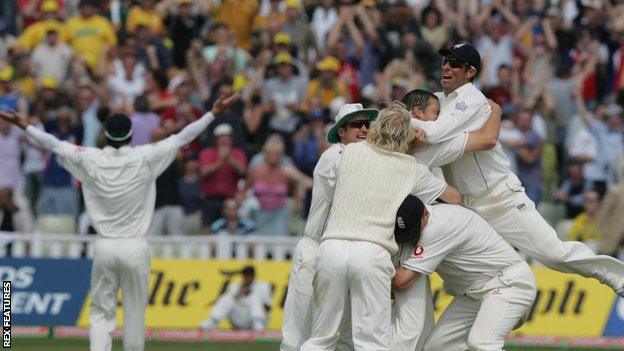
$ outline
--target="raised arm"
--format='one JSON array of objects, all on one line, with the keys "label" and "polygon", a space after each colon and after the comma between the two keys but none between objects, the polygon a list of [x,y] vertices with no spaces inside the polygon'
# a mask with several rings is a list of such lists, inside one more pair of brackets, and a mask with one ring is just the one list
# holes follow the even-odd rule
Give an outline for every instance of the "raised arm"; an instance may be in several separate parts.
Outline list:
[{"label": "raised arm", "polygon": [[19,113],[15,111],[0,111],[0,118],[25,130],[27,135],[36,141],[46,149],[56,153],[60,152],[64,144],[68,144],[73,146],[73,144],[61,141],[54,136],[44,131],[40,130],[35,127],[30,125],[24,117]]},{"label": "raised arm", "polygon": [[199,119],[189,124],[178,133],[172,136],[174,144],[178,147],[181,147],[188,144],[198,137],[210,124],[214,119],[216,115],[217,115],[230,106],[239,99],[240,95],[238,93],[227,97],[222,96],[217,99],[210,112],[207,113]]}]

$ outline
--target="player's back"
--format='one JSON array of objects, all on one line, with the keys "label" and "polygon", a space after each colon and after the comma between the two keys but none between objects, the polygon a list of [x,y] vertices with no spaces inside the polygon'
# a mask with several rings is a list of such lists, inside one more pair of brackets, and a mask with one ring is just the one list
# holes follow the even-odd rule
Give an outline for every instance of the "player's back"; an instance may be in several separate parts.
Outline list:
[{"label": "player's back", "polygon": [[177,149],[166,139],[161,142],[137,147],[124,146],[117,149],[109,146],[103,149],[85,148],[73,155],[69,155],[63,162],[82,183],[86,207],[97,231],[101,235],[108,237],[136,237],[145,235],[149,226],[154,209],[156,191],[155,186],[156,177],[173,161]]},{"label": "player's back", "polygon": [[487,281],[500,270],[516,263],[522,262],[521,258],[510,245],[505,242],[484,219],[474,212],[463,207],[455,205],[440,204],[429,207],[431,215],[429,222],[423,233],[421,242],[428,242],[431,236],[440,236],[448,246],[446,253],[436,270],[444,280],[447,289],[461,293],[478,288]]}]

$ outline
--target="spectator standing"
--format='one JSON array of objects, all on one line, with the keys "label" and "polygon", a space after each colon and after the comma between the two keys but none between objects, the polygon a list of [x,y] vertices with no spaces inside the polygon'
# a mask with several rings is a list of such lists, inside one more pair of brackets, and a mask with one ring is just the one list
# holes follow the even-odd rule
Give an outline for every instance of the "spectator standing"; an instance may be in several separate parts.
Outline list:
[{"label": "spectator standing", "polygon": [[[62,167],[56,155],[49,153],[47,155],[47,165],[43,175],[43,188],[37,206],[37,213],[40,215],[59,215],[77,217],[79,210],[79,202],[78,193],[72,176],[66,169]],[[82,134],[79,128],[72,126],[72,110],[68,107],[63,107],[59,111],[56,121],[51,121],[45,124],[46,131],[60,140],[66,141],[75,145],[81,145],[80,138]]]},{"label": "spectator standing", "polygon": [[609,189],[604,199],[598,215],[598,230],[603,235],[602,240],[599,244],[598,249],[598,253],[613,255],[617,255],[619,249],[624,248],[624,216],[621,215],[624,213],[624,180],[620,179],[619,183]]},{"label": "spectator standing", "polygon": [[269,120],[269,126],[272,130],[281,134],[288,138],[292,135],[300,121],[298,114],[299,105],[302,101],[308,81],[305,78],[297,75],[298,69],[293,62],[293,58],[289,53],[283,52],[275,56],[274,63],[277,67],[277,74],[275,77],[265,81],[262,91],[262,102],[271,106],[271,116]]},{"label": "spectator standing", "polygon": [[332,100],[337,97],[344,96],[348,102],[350,99],[345,83],[337,80],[337,75],[340,68],[340,61],[332,56],[327,56],[317,63],[315,67],[319,72],[319,77],[312,80],[309,84],[300,109],[307,113],[310,109],[313,98],[320,100],[321,108],[328,108]]},{"label": "spectator standing", "polygon": [[57,31],[60,41],[63,42],[66,40],[64,23],[60,21],[58,15],[59,7],[56,0],[44,0],[41,7],[42,20],[32,24],[25,29],[19,37],[17,43],[21,48],[29,52],[45,41],[48,31],[53,30]]},{"label": "spectator standing", "polygon": [[85,61],[88,67],[92,72],[96,72],[101,58],[109,47],[117,44],[117,38],[113,27],[109,20],[97,14],[94,0],[80,0],[79,7],[79,14],[71,18],[66,23],[65,28],[68,43],[71,45],[75,53]]},{"label": "spectator standing", "polygon": [[570,219],[574,218],[583,211],[583,196],[587,191],[591,190],[591,183],[584,178],[582,170],[582,164],[577,162],[572,162],[567,167],[567,178],[562,183],[560,187],[555,191],[554,196],[555,201],[562,202],[566,208],[566,218]]},{"label": "spectator standing", "polygon": [[201,180],[201,190],[203,196],[202,223],[204,229],[204,233],[210,234],[210,225],[218,218],[225,199],[234,197],[237,192],[237,183],[244,175],[247,158],[243,150],[233,147],[233,128],[228,124],[220,124],[214,129],[215,143],[214,147],[207,148],[200,152],[199,161]]},{"label": "spectator standing", "polygon": [[79,83],[78,89],[76,94],[77,100],[77,106],[83,128],[82,145],[86,147],[96,147],[98,137],[102,128],[102,122],[98,117],[98,111],[101,105],[100,100],[91,82],[87,79]]},{"label": "spectator standing", "polygon": [[[181,235],[185,234],[183,225],[184,215],[181,203],[178,184],[179,182],[179,173],[178,161],[174,160],[156,180],[156,196],[154,213],[148,231],[148,235]],[[166,138],[168,133],[162,128],[156,128],[151,135],[152,139],[151,141],[155,143]]]},{"label": "spectator standing", "polygon": [[517,151],[517,157],[518,177],[525,188],[525,191],[528,197],[537,204],[541,201],[542,189],[542,173],[541,160],[542,140],[532,127],[532,122],[533,116],[529,110],[523,109],[519,111],[516,117],[518,128],[522,134],[523,138],[523,142]]},{"label": "spectator standing", "polygon": [[[312,179],[302,173],[294,165],[286,166],[281,163],[281,159],[284,153],[284,143],[278,135],[274,135],[268,139],[263,148],[264,159],[257,165],[249,169],[245,186],[241,194],[246,194],[248,189],[252,190],[260,205],[260,209],[256,212],[256,235],[285,236],[289,234],[289,230],[291,210],[287,205],[289,191],[291,183],[295,182],[308,188],[312,187]],[[295,211],[302,209],[302,193],[295,188]]]},{"label": "spectator standing", "polygon": [[585,242],[595,251],[598,243],[602,240],[602,235],[599,233],[597,219],[600,206],[600,196],[596,191],[590,190],[584,194],[584,211],[573,219],[571,230],[568,235],[569,240]]},{"label": "spectator standing", "polygon": [[181,203],[186,217],[197,217],[197,221],[199,224],[201,217],[202,198],[201,191],[201,184],[199,174],[199,165],[195,155],[191,154],[187,154],[183,164],[183,175],[179,182],[179,191]]},{"label": "spectator standing", "polygon": [[235,36],[237,45],[248,51],[252,48],[251,41],[251,37],[252,27],[259,7],[258,0],[220,0],[217,4],[215,11],[215,17],[218,21],[226,23],[228,27],[232,30]]},{"label": "spectator standing", "polygon": [[9,48],[15,44],[16,40],[14,36],[7,32],[7,26],[5,21],[0,20],[0,61],[6,61]]},{"label": "spectator standing", "polygon": [[[164,20],[170,34],[170,38],[173,43],[172,53],[174,65],[179,68],[187,68],[186,58],[187,52],[191,47],[191,42],[200,37],[201,30],[204,25],[209,9],[204,1],[200,0],[164,0],[156,5],[156,9]],[[195,14],[192,12],[194,6],[200,10]]]},{"label": "spectator standing", "polygon": [[139,0],[136,5],[131,7],[126,19],[126,30],[131,33],[135,32],[140,24],[148,24],[149,30],[155,34],[162,34],[164,31],[164,26],[159,13],[154,9],[154,0]]},{"label": "spectator standing", "polygon": [[211,226],[211,232],[219,234],[238,235],[246,235],[252,233],[255,229],[255,225],[253,221],[247,218],[242,217],[239,212],[240,207],[234,198],[224,200],[223,205],[223,210],[222,208],[223,217],[216,220]]},{"label": "spectator standing", "polygon": [[[26,141],[23,147],[24,160],[22,166],[26,181],[25,192],[29,201],[29,205],[32,210],[34,215],[36,215],[36,206],[42,190],[43,182],[43,173],[46,167],[45,153],[45,149],[30,137],[26,136]],[[38,117],[31,117],[29,123],[39,130],[44,130],[44,127]]]},{"label": "spectator standing", "polygon": [[40,83],[44,77],[53,77],[56,81],[61,82],[65,81],[71,60],[73,55],[72,50],[67,44],[60,42],[59,33],[57,28],[52,27],[46,32],[45,41],[37,46],[33,51],[31,55],[31,59],[37,79]]},{"label": "spectator standing", "polygon": [[132,137],[131,146],[137,146],[147,144],[151,141],[152,134],[160,125],[160,119],[158,115],[151,111],[147,97],[142,95],[137,97],[134,103],[134,112],[130,115],[130,119],[132,122]]}]

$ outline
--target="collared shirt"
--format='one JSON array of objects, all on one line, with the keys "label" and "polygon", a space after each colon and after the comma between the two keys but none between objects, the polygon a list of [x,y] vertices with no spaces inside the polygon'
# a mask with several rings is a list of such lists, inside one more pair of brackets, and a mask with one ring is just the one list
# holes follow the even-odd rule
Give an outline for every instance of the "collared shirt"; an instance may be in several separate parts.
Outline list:
[{"label": "collared shirt", "polygon": [[[394,238],[394,231],[396,212],[404,198],[409,194],[419,197],[424,203],[428,204],[436,200],[446,189],[446,183],[433,175],[425,165],[406,154],[384,150],[366,142],[358,142],[347,145],[343,151],[339,166],[335,170],[336,174],[329,176],[335,179],[336,185],[326,229],[323,234],[323,240],[330,239],[365,241],[382,246],[392,255],[399,250]],[[398,178],[402,181],[391,181]]]},{"label": "collared shirt", "polygon": [[344,145],[339,144],[334,144],[321,155],[314,169],[312,195],[310,209],[304,231],[305,236],[319,243],[326,226],[332,204],[335,187],[335,180],[332,176],[335,172],[340,162]]},{"label": "collared shirt", "polygon": [[[423,121],[412,119],[412,125],[422,129],[426,132],[428,143],[433,144],[443,142],[463,133],[475,131],[481,128],[491,113],[491,109],[484,95],[471,83],[467,83],[449,94],[436,93],[440,101],[440,115],[436,121]],[[471,194],[478,194],[488,189],[501,180],[512,177],[511,182],[517,182],[517,177],[509,170],[510,164],[499,142],[493,149],[482,151],[465,153],[457,160],[449,164],[443,168],[447,182],[458,190],[462,195]]]},{"label": "collared shirt", "polygon": [[31,126],[26,129],[27,134],[48,149],[57,154],[63,165],[71,174],[81,182],[86,207],[96,230],[100,235],[113,238],[145,236],[154,211],[156,196],[156,179],[171,163],[177,155],[179,148],[189,143],[199,135],[214,118],[212,113],[208,113],[200,119],[190,124],[181,131],[159,142],[135,147],[123,146],[118,149],[108,146],[103,149],[80,147],[60,140]]},{"label": "collared shirt", "polygon": [[430,216],[428,223],[425,227],[418,245],[408,244],[402,245],[399,256],[401,267],[427,275],[431,275],[434,271],[438,273],[444,281],[445,289],[456,295],[460,295],[472,290],[478,290],[495,274],[504,268],[523,261],[510,245],[506,243],[484,219],[472,211],[457,205],[437,204],[439,205],[427,206]]}]

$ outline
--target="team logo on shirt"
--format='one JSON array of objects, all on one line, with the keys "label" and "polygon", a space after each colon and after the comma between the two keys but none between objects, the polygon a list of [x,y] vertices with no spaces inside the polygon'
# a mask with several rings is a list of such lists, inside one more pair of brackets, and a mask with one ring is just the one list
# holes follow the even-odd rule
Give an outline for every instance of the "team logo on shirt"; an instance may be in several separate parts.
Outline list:
[{"label": "team logo on shirt", "polygon": [[526,208],[526,204],[524,203],[522,203],[518,205],[517,208],[517,209],[521,211],[525,209]]},{"label": "team logo on shirt", "polygon": [[464,111],[467,109],[467,104],[462,100],[455,105],[455,109],[463,112]]},{"label": "team logo on shirt", "polygon": [[422,257],[425,251],[425,247],[419,244],[414,249],[412,254],[412,258],[418,258]]}]

